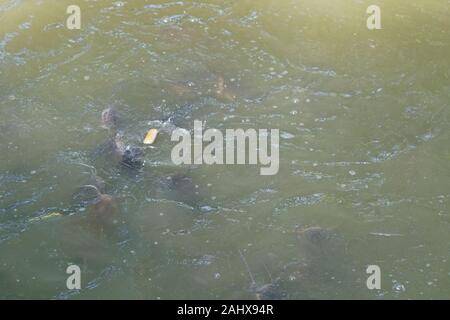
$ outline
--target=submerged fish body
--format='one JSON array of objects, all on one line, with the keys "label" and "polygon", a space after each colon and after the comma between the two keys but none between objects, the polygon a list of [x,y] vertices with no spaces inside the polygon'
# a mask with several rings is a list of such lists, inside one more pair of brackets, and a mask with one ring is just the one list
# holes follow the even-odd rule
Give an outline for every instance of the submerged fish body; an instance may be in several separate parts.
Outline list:
[{"label": "submerged fish body", "polygon": [[299,239],[305,239],[311,243],[315,245],[320,245],[324,244],[328,241],[334,236],[334,232],[332,230],[324,228],[317,226],[312,226],[314,227],[309,227],[301,229],[298,231],[298,235]]},{"label": "submerged fish body", "polygon": [[86,202],[87,207],[87,211],[86,215],[82,217],[80,222],[82,226],[93,234],[98,236],[102,236],[104,235],[109,236],[116,232],[121,220],[120,209],[119,203],[114,196],[104,193],[95,185],[82,185],[81,189],[93,191],[95,194],[94,199]]},{"label": "submerged fish body", "polygon": [[93,228],[96,233],[105,234],[111,234],[119,223],[119,207],[117,202],[115,198],[110,195],[106,194],[99,194],[98,198],[92,206],[88,209],[87,218],[87,222],[89,227]]},{"label": "submerged fish body", "polygon": [[195,189],[195,184],[191,177],[183,173],[178,173],[169,175],[165,179],[165,183],[168,190],[166,191],[168,196],[174,200],[185,204],[191,207],[198,207],[202,200],[196,188]]}]

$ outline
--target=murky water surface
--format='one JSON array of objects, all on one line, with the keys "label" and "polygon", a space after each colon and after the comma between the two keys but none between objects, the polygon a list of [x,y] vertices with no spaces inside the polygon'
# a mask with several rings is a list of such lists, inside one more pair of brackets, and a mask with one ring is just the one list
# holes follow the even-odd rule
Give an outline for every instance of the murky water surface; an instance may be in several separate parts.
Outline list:
[{"label": "murky water surface", "polygon": [[[283,298],[287,299],[348,298],[448,298],[450,290],[450,148],[450,1],[377,1],[382,10],[382,30],[369,31],[366,27],[367,0],[149,1],[108,1],[0,0],[0,298],[162,298]],[[117,107],[126,141],[138,145],[148,129],[175,114],[178,126],[192,130],[194,119],[206,121],[208,128],[280,128],[280,171],[274,176],[259,176],[259,165],[174,166],[169,156],[173,146],[168,131],[161,130],[154,145],[145,148],[145,166],[139,171],[120,166],[104,149],[111,134],[100,125],[100,113],[109,106]],[[104,179],[104,192],[116,198],[119,226],[107,236],[86,219],[96,197],[94,189],[79,187],[96,183],[94,175]],[[66,289],[66,268],[75,263],[82,269],[82,291]],[[78,3],[82,11],[82,30],[66,29],[66,7]],[[367,265],[378,265],[381,269],[381,290],[367,290]]]}]

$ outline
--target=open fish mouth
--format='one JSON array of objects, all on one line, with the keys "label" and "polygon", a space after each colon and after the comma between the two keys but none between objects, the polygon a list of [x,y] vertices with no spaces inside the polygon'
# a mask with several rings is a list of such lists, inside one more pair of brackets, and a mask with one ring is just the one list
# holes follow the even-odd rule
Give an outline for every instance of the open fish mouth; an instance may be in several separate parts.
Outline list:
[{"label": "open fish mouth", "polygon": [[112,108],[108,108],[103,111],[101,115],[101,123],[103,128],[108,129],[114,129],[117,127],[118,121],[118,115],[116,110]]}]

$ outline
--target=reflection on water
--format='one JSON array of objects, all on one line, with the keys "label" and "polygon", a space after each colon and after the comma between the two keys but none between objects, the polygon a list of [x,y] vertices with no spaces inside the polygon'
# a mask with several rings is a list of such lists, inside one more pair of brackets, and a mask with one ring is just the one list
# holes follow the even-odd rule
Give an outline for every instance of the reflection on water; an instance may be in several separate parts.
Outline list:
[{"label": "reflection on water", "polygon": [[[0,298],[163,298],[283,298],[448,298],[450,279],[448,231],[449,215],[449,110],[449,4],[437,1],[381,1],[383,30],[369,31],[365,26],[367,1],[152,1],[78,1],[82,11],[82,30],[65,29],[66,7],[73,2],[0,0],[0,148]],[[192,129],[194,119],[205,121],[207,128],[280,128],[280,172],[274,176],[259,176],[259,166],[175,166],[170,159],[170,132],[176,127]],[[144,167],[129,168],[111,154],[117,151],[115,136],[101,124],[101,112],[108,107],[116,108],[124,145],[141,146],[144,135],[152,126],[160,131],[154,144],[143,147]],[[66,289],[66,267],[77,263],[82,271],[82,291]],[[368,264],[381,266],[382,289],[370,291],[366,286]],[[113,204],[100,195],[111,195]],[[108,215],[112,205],[117,216]]]}]

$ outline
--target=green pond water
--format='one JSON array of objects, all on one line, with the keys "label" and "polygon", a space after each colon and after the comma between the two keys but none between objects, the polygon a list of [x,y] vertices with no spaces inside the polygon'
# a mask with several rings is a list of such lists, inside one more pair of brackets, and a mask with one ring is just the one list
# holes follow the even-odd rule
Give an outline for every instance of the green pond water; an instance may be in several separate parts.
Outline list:
[{"label": "green pond water", "polygon": [[[389,1],[343,0],[128,1],[0,0],[0,298],[83,299],[256,299],[259,287],[272,283],[271,296],[286,299],[447,299],[450,291],[450,2],[446,0]],[[168,131],[161,130],[154,145],[145,148],[145,165],[139,171],[123,167],[102,148],[111,134],[100,125],[100,112],[111,105],[118,109],[126,142],[140,146],[146,131],[172,115],[178,115],[177,125],[192,131],[194,119],[205,121],[207,128],[280,129],[280,167],[277,175],[260,176],[260,165],[174,165],[169,156],[174,145]],[[105,192],[117,198],[123,220],[114,237],[101,237],[85,222],[94,195],[81,185],[92,184],[94,172],[105,181]],[[368,30],[366,8],[373,3],[381,7],[382,30]],[[67,6],[74,4],[81,7],[81,30],[66,29]],[[66,268],[73,263],[81,267],[81,290],[68,290]],[[368,265],[381,267],[381,290],[369,290],[366,285]],[[322,227],[327,239],[305,236],[310,227]]]}]

